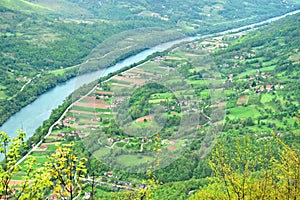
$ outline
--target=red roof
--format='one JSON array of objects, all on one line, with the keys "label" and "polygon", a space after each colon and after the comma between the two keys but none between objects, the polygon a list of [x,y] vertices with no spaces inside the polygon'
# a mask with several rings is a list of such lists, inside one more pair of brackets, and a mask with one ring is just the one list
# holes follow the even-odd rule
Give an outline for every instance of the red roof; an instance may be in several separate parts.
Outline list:
[{"label": "red roof", "polygon": [[47,145],[43,144],[39,147],[42,149],[47,149],[48,148]]},{"label": "red roof", "polygon": [[264,91],[264,86],[261,86],[260,89],[260,91]]}]

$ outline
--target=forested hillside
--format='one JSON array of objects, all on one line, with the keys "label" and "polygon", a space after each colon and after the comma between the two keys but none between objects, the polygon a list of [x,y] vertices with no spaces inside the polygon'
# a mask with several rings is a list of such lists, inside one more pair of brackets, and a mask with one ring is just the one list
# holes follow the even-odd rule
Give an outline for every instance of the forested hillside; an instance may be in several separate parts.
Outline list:
[{"label": "forested hillside", "polygon": [[[24,195],[35,195],[30,188],[28,183],[19,180],[34,180],[42,197],[54,195],[61,198],[67,196],[72,199],[76,195],[98,199],[262,199],[298,199],[300,193],[299,166],[300,130],[299,98],[300,36],[300,13],[255,30],[232,34],[209,37],[182,44],[162,53],[158,53],[138,64],[129,71],[119,71],[110,75],[108,80],[102,77],[92,92],[75,103],[55,126],[51,132],[23,163],[12,171],[2,168],[0,175],[5,182],[0,182],[0,188],[7,188],[1,195],[20,195],[11,191],[8,183],[11,179],[23,186]],[[70,104],[71,97],[61,107],[55,110],[50,118],[37,131],[34,137],[29,140],[27,148],[24,147],[24,133],[20,132],[18,138],[10,140],[3,132],[1,146],[4,151],[11,141],[14,145],[9,150],[2,166],[11,167],[26,149],[30,149],[32,144],[37,143]],[[197,115],[199,119],[194,118],[188,123],[182,123],[186,118]],[[157,115],[150,109],[160,107],[162,112]],[[39,182],[35,174],[43,174],[43,183]],[[159,130],[153,135],[147,135],[149,130]],[[128,102],[126,109],[120,109],[124,102]],[[73,167],[67,168],[69,162]]]},{"label": "forested hillside", "polygon": [[[244,35],[223,37],[222,41],[228,44],[226,48],[218,42],[211,41],[202,43],[202,47],[212,50],[214,62],[225,81],[226,104],[226,114],[224,118],[224,125],[219,138],[211,153],[191,168],[191,180],[186,182],[178,182],[164,185],[157,193],[166,199],[173,199],[177,195],[185,199],[187,195],[197,191],[196,187],[200,185],[200,190],[190,199],[268,199],[299,198],[299,116],[299,70],[300,64],[299,60],[300,22],[300,14],[281,20],[276,23]],[[189,161],[183,160],[179,163],[165,170],[165,174],[174,169],[169,175],[176,173],[176,179],[184,174],[178,170],[180,165],[186,172]],[[201,148],[198,143],[193,143],[191,150]],[[203,179],[193,180],[197,177],[212,177]],[[191,78],[198,80],[197,76],[190,74]],[[187,160],[194,154],[186,155]],[[173,191],[181,191],[174,195]],[[167,198],[168,194],[172,198]],[[203,69],[202,73],[207,72]],[[165,180],[167,176],[162,179]]]},{"label": "forested hillside", "polygon": [[[162,33],[154,32],[153,37],[140,38],[138,47],[129,48],[124,52],[116,52],[117,56],[112,59],[108,66],[116,61],[150,46],[155,45],[156,37],[162,38],[159,42],[180,38],[185,34],[191,35],[215,32],[251,23],[287,12],[299,8],[299,1],[243,1],[242,5],[239,1],[148,1],[107,1],[85,0],[81,1],[65,0],[54,0],[50,1],[42,0],[1,0],[0,5],[0,44],[1,54],[0,69],[1,73],[0,98],[0,124],[22,107],[32,101],[39,95],[54,86],[77,74],[77,68],[65,69],[87,61],[89,53],[98,45],[113,35],[117,35],[122,32],[139,28],[150,28],[147,32],[152,33],[152,28],[157,27],[161,28]],[[144,36],[144,32],[136,31],[136,38],[140,34]],[[171,31],[166,34],[163,30]]]}]

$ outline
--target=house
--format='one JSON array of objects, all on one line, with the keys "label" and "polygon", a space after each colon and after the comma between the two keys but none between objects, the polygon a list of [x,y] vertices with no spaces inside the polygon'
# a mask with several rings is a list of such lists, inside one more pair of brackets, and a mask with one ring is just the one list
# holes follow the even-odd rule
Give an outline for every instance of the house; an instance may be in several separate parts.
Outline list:
[{"label": "house", "polygon": [[233,80],[233,74],[230,74],[229,79],[230,82],[234,81]]},{"label": "house", "polygon": [[264,86],[261,86],[260,89],[261,92],[265,91],[264,90]]},{"label": "house", "polygon": [[269,93],[270,90],[272,90],[272,86],[270,85],[266,85],[266,89]]},{"label": "house", "polygon": [[254,76],[250,76],[249,80],[254,80]]},{"label": "house", "polygon": [[40,147],[40,149],[45,150],[49,147],[48,146],[44,144],[43,143]]},{"label": "house", "polygon": [[68,116],[64,119],[68,121],[72,120],[72,117],[71,116]]},{"label": "house", "polygon": [[58,138],[61,138],[65,136],[65,133],[59,133],[58,136]]},{"label": "house", "polygon": [[269,75],[265,72],[261,72],[262,78],[267,78],[271,76]]},{"label": "house", "polygon": [[159,56],[157,57],[153,60],[157,63],[161,62],[163,59],[163,58]]}]

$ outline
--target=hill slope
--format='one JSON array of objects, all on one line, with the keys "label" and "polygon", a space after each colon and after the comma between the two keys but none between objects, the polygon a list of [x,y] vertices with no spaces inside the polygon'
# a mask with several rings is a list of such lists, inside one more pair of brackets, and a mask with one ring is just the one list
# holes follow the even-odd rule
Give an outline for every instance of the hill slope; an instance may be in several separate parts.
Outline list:
[{"label": "hill slope", "polygon": [[[50,153],[54,153],[56,148],[53,142],[57,142],[62,144],[74,142],[74,149],[82,158],[92,156],[87,169],[93,174],[103,187],[96,187],[96,199],[129,199],[126,192],[122,197],[115,184],[122,186],[121,190],[129,186],[139,190],[142,186],[142,180],[149,178],[145,173],[128,173],[112,169],[94,157],[98,155],[102,156],[114,164],[139,167],[148,161],[139,153],[152,152],[158,147],[167,148],[170,152],[183,149],[182,156],[165,168],[160,169],[154,172],[155,178],[163,184],[152,191],[154,199],[186,199],[196,190],[207,186],[208,192],[214,194],[216,186],[221,188],[216,192],[224,198],[222,185],[210,184],[213,173],[209,166],[209,160],[215,159],[210,152],[210,147],[214,148],[214,135],[209,131],[216,125],[220,126],[218,142],[227,153],[227,157],[221,157],[235,167],[230,169],[232,179],[239,187],[240,176],[237,165],[246,163],[251,160],[250,167],[246,166],[254,174],[254,178],[260,177],[265,171],[259,171],[265,167],[273,173],[272,162],[281,158],[282,143],[275,141],[272,136],[273,132],[278,137],[294,149],[299,149],[299,125],[296,121],[299,111],[299,92],[300,84],[298,79],[300,70],[299,49],[300,34],[299,30],[300,14],[285,18],[268,26],[250,32],[207,38],[183,44],[148,61],[128,73],[119,73],[107,83],[102,82],[95,91],[72,107],[63,120],[54,130],[51,136],[44,141],[48,148],[42,155],[40,150],[32,155],[38,159],[39,167],[45,162],[44,158]],[[114,119],[115,112],[110,109],[113,97],[113,86],[136,89],[130,98],[130,107],[131,116],[138,118],[149,114],[148,110],[154,104],[161,106],[168,112],[168,118],[163,128],[159,130],[159,137],[139,135],[127,135],[118,125]],[[175,96],[181,96],[184,111],[190,110],[204,114],[200,121],[198,126],[188,127],[196,131],[191,135],[181,134],[173,140],[174,133],[179,130],[180,122],[184,115]],[[184,79],[193,87],[194,93],[189,87],[178,87],[179,91],[174,92],[160,87],[156,84],[135,88],[136,84],[142,84],[149,77],[161,78],[171,71],[179,71],[181,76],[174,76],[172,80],[166,80],[179,85]],[[148,118],[132,125],[144,127],[151,125],[153,119]],[[212,91],[224,91],[216,101],[211,97]],[[90,101],[97,98],[101,108],[95,109],[95,105]],[[87,181],[85,192],[91,192],[91,181]],[[125,152],[138,152],[136,156],[126,157]],[[74,131],[87,139],[80,141]],[[47,131],[47,127],[40,127],[39,132]],[[246,184],[253,183],[253,179],[247,179]],[[290,183],[298,183],[296,179],[291,179]],[[108,156],[111,152],[115,153],[114,157]],[[200,193],[195,199],[203,198]],[[286,178],[281,173],[279,179]],[[277,177],[269,183],[277,182]],[[127,93],[122,90],[123,94],[128,97]],[[58,109],[54,114],[59,116]],[[132,197],[137,194],[128,194]],[[121,122],[127,123],[127,119]],[[219,110],[224,112],[214,112]],[[101,127],[101,131],[96,130]],[[17,174],[21,177],[22,173]]]},{"label": "hill slope", "polygon": [[[76,74],[75,69],[70,71],[59,71],[59,69],[73,66],[86,61],[89,54],[96,46],[113,35],[126,31],[141,28],[150,28],[157,27],[175,32],[176,37],[164,38],[164,40],[170,40],[177,37],[183,33],[190,35],[216,32],[250,23],[299,8],[300,3],[296,1],[279,2],[274,0],[270,1],[243,1],[242,5],[239,1],[212,0],[198,1],[183,1],[179,0],[175,1],[166,0],[162,1],[134,0],[135,1],[119,0],[110,1],[106,0],[75,0],[2,0],[0,4],[0,69],[1,73],[0,98],[0,124],[15,112],[33,100],[40,94],[58,83],[67,79]],[[118,58],[139,50],[135,49],[127,52]]]}]

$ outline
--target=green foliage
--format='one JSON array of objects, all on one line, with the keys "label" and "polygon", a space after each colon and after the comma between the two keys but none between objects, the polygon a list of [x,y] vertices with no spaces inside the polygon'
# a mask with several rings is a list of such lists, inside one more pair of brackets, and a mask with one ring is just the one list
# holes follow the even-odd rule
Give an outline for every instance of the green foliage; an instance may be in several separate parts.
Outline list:
[{"label": "green foliage", "polygon": [[131,116],[133,120],[137,119],[137,118],[149,115],[151,109],[151,105],[149,103],[149,99],[152,94],[159,93],[163,93],[167,92],[167,89],[158,84],[154,83],[152,83],[144,85],[134,92],[130,99],[129,104],[129,111]]},{"label": "green foliage", "polygon": [[[131,1],[123,0],[118,2],[112,1],[93,1],[54,0],[50,3],[44,0],[2,0],[0,4],[0,30],[0,45],[1,53],[0,78],[1,84],[7,88],[0,92],[0,124],[23,107],[33,101],[39,95],[58,84],[77,75],[77,68],[64,69],[83,63],[87,64],[84,72],[101,67],[107,67],[133,54],[162,42],[175,39],[184,36],[180,32],[192,35],[216,32],[257,21],[295,9],[300,6],[298,2],[285,2],[280,4],[274,0],[266,2],[254,1],[244,1],[242,5],[239,1],[230,2],[224,1],[212,1],[208,0],[196,2],[192,1],[158,1],[154,3],[147,1]],[[121,36],[128,36],[128,30],[137,30],[140,34],[125,38],[119,42],[114,40]],[[112,48],[118,51],[110,51],[111,54],[98,54],[104,49],[108,50]],[[98,52],[95,62],[86,63],[92,59],[89,54],[93,55]],[[133,48],[127,48],[120,45],[123,41]],[[64,73],[56,73],[61,67]],[[146,28],[146,32],[141,32],[140,28]],[[30,84],[26,86],[27,80],[32,80]],[[158,29],[163,30],[157,33]],[[131,42],[127,39],[133,39]]]},{"label": "green foliage", "polygon": [[15,190],[11,182],[12,178],[15,174],[21,170],[21,167],[17,163],[21,157],[20,152],[26,146],[24,141],[25,137],[25,133],[21,131],[18,131],[18,136],[12,140],[4,131],[0,133],[1,142],[0,147],[0,153],[4,155],[4,159],[1,164],[0,169],[0,197],[6,199],[6,198],[21,199],[39,199],[45,197],[45,191],[53,184],[50,180],[48,171],[43,168],[44,167],[35,170],[35,159],[32,157],[28,157],[25,163],[24,167],[25,173],[20,184],[20,190]]},{"label": "green foliage", "polygon": [[72,142],[69,144],[63,144],[63,147],[59,147],[54,155],[49,156],[50,162],[46,163],[47,170],[51,177],[54,183],[53,188],[54,194],[57,194],[61,198],[67,197],[70,199],[74,199],[79,197],[82,191],[82,181],[81,179],[85,177],[87,170],[85,166],[86,158],[78,158],[74,153],[72,146],[75,144]]},{"label": "green foliage", "polygon": [[[140,181],[144,179],[149,187],[133,192],[98,195],[102,197],[106,195],[122,199],[185,199],[195,190],[201,186],[201,191],[195,195],[195,199],[245,199],[250,198],[271,199],[276,195],[281,198],[291,197],[298,198],[299,188],[299,156],[297,151],[293,150],[278,139],[279,144],[270,139],[270,129],[284,132],[282,140],[296,149],[298,148],[299,125],[292,120],[298,110],[299,85],[297,80],[299,76],[298,48],[299,44],[299,15],[296,15],[237,39],[225,37],[223,42],[229,46],[221,50],[216,50],[211,56],[223,78],[233,74],[238,80],[231,83],[221,81],[206,81],[201,79],[211,76],[215,68],[206,60],[201,60],[200,56],[191,56],[187,53],[203,54],[187,45],[178,46],[170,55],[184,59],[179,61],[165,60],[158,64],[176,68],[191,83],[204,105],[198,105],[206,115],[214,114],[210,100],[210,92],[207,86],[226,87],[227,109],[228,114],[221,138],[212,155],[200,158],[196,150],[202,147],[206,132],[201,129],[195,133],[184,155],[167,167],[151,173],[148,177],[144,174],[131,174],[124,172],[115,172],[124,180]],[[198,32],[205,33],[240,25],[264,17],[277,14],[287,10],[284,4],[280,6],[271,1],[266,6],[264,2],[243,1],[243,3],[232,1],[233,5],[219,1],[215,3],[188,1],[181,5],[174,7],[178,2],[161,1],[151,5],[148,1],[139,2],[133,1],[122,4],[114,5],[114,1],[103,1],[103,8],[80,0],[82,10],[89,10],[89,16],[94,15],[108,20],[92,20],[87,23],[81,21],[50,18],[34,14],[30,15],[24,14],[21,9],[15,10],[6,6],[1,12],[6,14],[0,16],[1,28],[6,31],[0,34],[2,57],[0,95],[8,99],[0,102],[1,119],[5,119],[17,110],[51,87],[75,75],[77,68],[67,68],[93,58],[95,62],[85,66],[96,68],[100,66],[94,64],[102,60],[101,66],[108,66],[132,54],[166,40],[180,36],[171,31],[167,31],[163,28],[177,27],[191,34]],[[80,174],[98,176],[110,170],[108,166],[90,157],[94,154],[105,154],[94,141],[88,141],[93,151],[87,152],[82,143],[78,142],[72,147],[65,146],[59,149],[50,159],[48,167],[35,170],[35,160],[29,157],[24,164],[24,184],[15,198],[26,199],[43,198],[51,193],[47,188],[51,188],[61,196],[74,197],[90,190],[80,183]],[[159,103],[167,108],[178,104],[167,91],[153,84],[143,86],[132,95],[130,102],[130,112],[134,119],[147,115],[152,104]],[[13,195],[8,184],[13,174],[20,170],[13,167],[23,151],[24,138],[21,134],[15,141],[1,133],[1,151],[8,153],[1,167],[1,195]],[[52,112],[51,116],[36,132],[35,136],[28,140],[28,147],[41,140],[48,131],[50,126],[57,120],[74,99],[68,98],[64,104]],[[238,98],[250,83],[253,88],[261,84],[283,84],[287,89],[278,90],[278,93],[264,93],[260,96],[254,93],[247,94],[247,101],[237,108]],[[113,119],[103,116],[102,129],[109,137],[115,136],[126,137]],[[166,124],[161,132],[161,136],[171,136],[180,122],[181,116],[170,112]],[[145,40],[152,32],[146,34],[140,28],[135,35],[129,30],[145,26],[161,26],[163,29],[153,28],[146,29],[157,33],[157,41]],[[255,82],[245,82],[257,67],[273,76],[269,79],[256,78]],[[148,15],[148,10],[168,16],[170,21],[161,21]],[[119,70],[98,81],[106,92],[110,90],[110,85],[102,81],[123,71]],[[74,94],[76,100],[93,87],[94,83]],[[133,49],[122,51],[127,47],[135,44],[137,40],[143,40],[144,44]],[[188,101],[193,94],[188,91],[183,90],[181,95]],[[140,150],[139,142],[131,144],[135,150]],[[22,86],[28,82],[24,75],[32,81],[20,92]],[[245,60],[235,60],[233,56],[245,56]],[[253,136],[241,140],[237,137],[249,134]],[[243,12],[237,13],[235,9],[241,9],[245,7],[250,8]],[[83,157],[88,157],[89,161],[85,169]],[[202,124],[209,126],[208,119],[201,119]],[[118,143],[115,148],[121,148],[129,145]],[[139,159],[126,160],[127,164],[134,161],[138,164]],[[213,170],[217,179],[205,178],[211,176]],[[167,56],[165,52],[151,56]],[[256,53],[254,57],[244,55],[246,53]],[[144,145],[145,149],[152,150],[153,146]],[[225,9],[216,11],[216,6],[221,6]],[[199,49],[201,41],[193,43]],[[119,45],[123,48],[119,51],[113,51]],[[209,13],[213,13],[212,19],[207,19]],[[13,15],[13,19],[9,22],[9,13]],[[131,35],[137,39],[129,42]],[[142,6],[133,6],[132,2],[137,3]],[[136,14],[146,11],[141,17]],[[104,55],[111,52],[111,58]],[[39,33],[39,27],[43,27],[43,31]],[[37,30],[36,34],[27,30]],[[181,109],[175,106],[174,112]],[[164,181],[164,185],[160,186],[160,181]],[[108,192],[109,188],[100,189]],[[216,20],[221,17],[227,20]],[[209,26],[211,22],[217,26]],[[166,8],[161,10],[163,3]],[[232,68],[236,63],[239,67]],[[253,9],[258,5],[260,9]],[[190,12],[183,12],[190,8]],[[37,0],[33,3],[42,3]],[[255,13],[253,18],[248,17]],[[55,182],[50,181],[50,176]],[[208,53],[203,57],[209,57]],[[96,110],[102,112],[107,110]]]},{"label": "green foliage", "polygon": [[[255,146],[248,137],[238,141],[234,147],[224,149],[223,145],[217,145],[216,149],[213,153],[212,159],[210,163],[212,168],[214,171],[216,176],[211,183],[206,186],[201,188],[199,192],[189,199],[279,199],[295,199],[299,198],[300,187],[299,180],[299,151],[291,149],[279,139],[275,137],[276,140],[282,149],[279,150],[279,158],[274,157],[274,152],[267,149],[270,148],[270,144],[260,145],[260,149],[256,151],[253,147]],[[274,144],[272,144],[273,149]]]},{"label": "green foliage", "polygon": [[9,184],[12,177],[19,169],[19,167],[15,165],[20,158],[20,151],[25,145],[24,138],[25,140],[25,133],[19,130],[18,135],[16,138],[12,139],[4,132],[0,132],[0,137],[1,141],[0,146],[0,152],[3,156],[4,154],[4,159],[1,164],[0,169],[0,188],[1,194],[0,192],[1,197],[12,194],[11,193],[11,187]]}]

